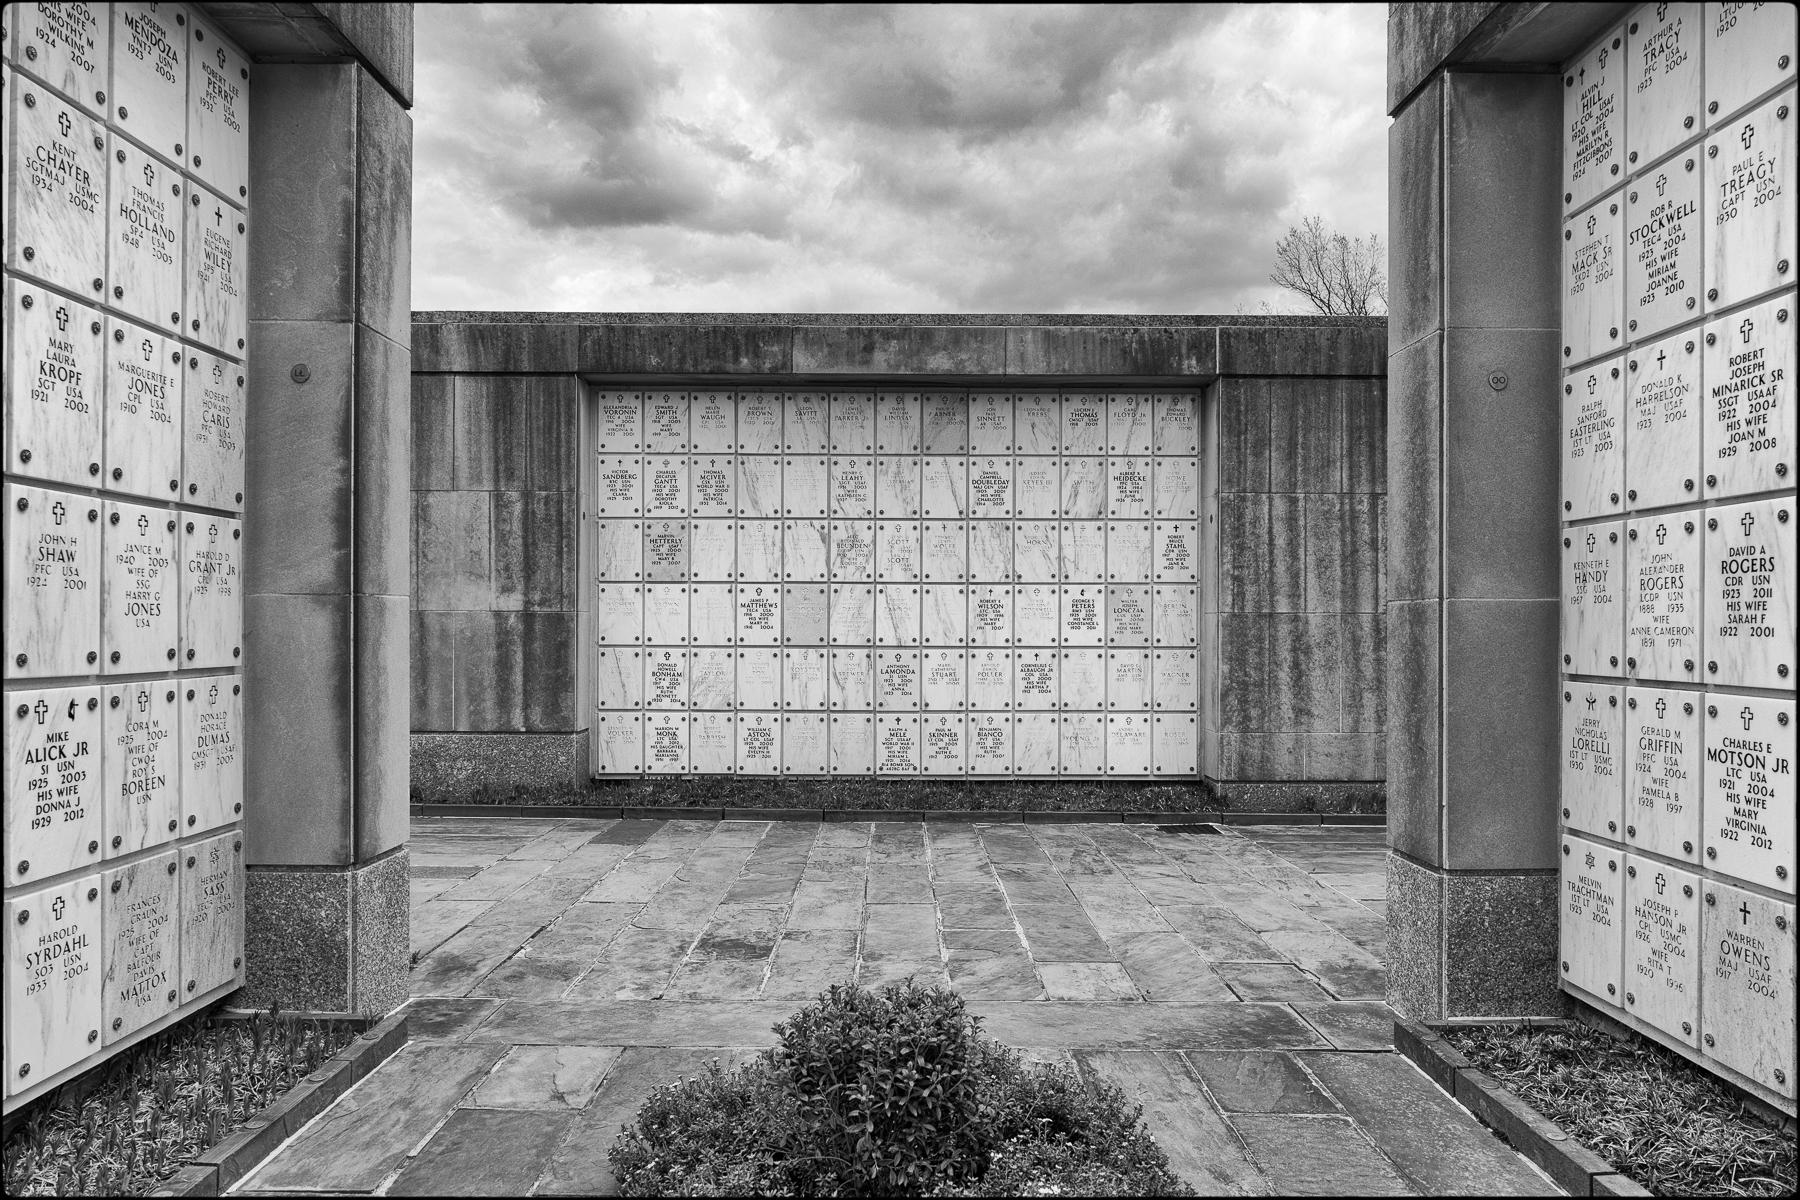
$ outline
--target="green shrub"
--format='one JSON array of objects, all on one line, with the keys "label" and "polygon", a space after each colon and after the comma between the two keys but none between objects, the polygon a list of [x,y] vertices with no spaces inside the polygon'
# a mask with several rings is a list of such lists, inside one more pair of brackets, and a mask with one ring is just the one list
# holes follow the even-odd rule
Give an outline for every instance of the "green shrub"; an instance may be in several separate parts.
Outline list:
[{"label": "green shrub", "polygon": [[608,1153],[624,1195],[853,1195],[916,1194],[979,1196],[1020,1194],[1192,1195],[1167,1169],[1167,1159],[1139,1123],[1141,1113],[1115,1085],[1086,1080],[1066,1065],[1026,1064],[1017,1053],[983,1036],[955,992],[908,983],[876,991],[836,984],[811,1005],[775,1027],[780,1044],[729,1075],[711,1063],[703,1076],[658,1088]]}]

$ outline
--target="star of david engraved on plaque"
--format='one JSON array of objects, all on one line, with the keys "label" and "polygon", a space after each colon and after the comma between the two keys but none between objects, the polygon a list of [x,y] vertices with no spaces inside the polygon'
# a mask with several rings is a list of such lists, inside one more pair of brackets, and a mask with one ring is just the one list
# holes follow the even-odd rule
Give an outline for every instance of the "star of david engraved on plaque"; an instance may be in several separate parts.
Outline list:
[{"label": "star of david engraved on plaque", "polygon": [[866,521],[831,522],[830,531],[830,576],[833,581],[864,582],[873,580],[874,552],[874,523]]},{"label": "star of david engraved on plaque", "polygon": [[876,516],[881,517],[918,517],[920,513],[921,487],[920,478],[920,460],[915,457],[884,456],[876,458]]},{"label": "star of david engraved on plaque", "polygon": [[1022,518],[1042,519],[1059,517],[1062,512],[1062,492],[1060,460],[1053,457],[1032,457],[1014,459],[1015,515]]},{"label": "star of david engraved on plaque", "polygon": [[[782,707],[789,710],[820,711],[826,709],[826,652],[822,649],[803,648],[784,650],[783,655],[785,672],[782,690]],[[823,762],[823,748],[819,758]]]},{"label": "star of david engraved on plaque", "polygon": [[1700,213],[1700,178],[1696,169],[1698,149],[1690,148],[1679,161],[1671,160],[1649,176],[1633,181],[1626,194],[1626,327],[1629,338],[1649,337],[1697,314],[1701,291],[1700,264],[1703,222]]},{"label": "star of david engraved on plaque", "polygon": [[1108,673],[1105,692],[1107,709],[1111,711],[1146,711],[1152,709],[1150,650],[1110,649],[1106,653]]},{"label": "star of david engraved on plaque", "polygon": [[644,698],[644,657],[640,648],[603,646],[597,650],[595,683],[597,708],[610,711],[642,710]]},{"label": "star of david engraved on plaque", "polygon": [[928,520],[921,523],[921,554],[924,581],[931,583],[959,582],[966,579],[968,570],[967,551],[968,525],[961,521]]},{"label": "star of david engraved on plaque", "polygon": [[961,520],[969,515],[968,502],[968,483],[969,461],[965,455],[926,457],[921,462],[921,501],[923,516],[941,521],[951,519]]},{"label": "star of david engraved on plaque", "polygon": [[5,677],[20,678],[85,674],[95,670],[100,657],[101,526],[99,502],[84,496],[6,483],[3,519],[5,554]]},{"label": "star of david engraved on plaque", "polygon": [[209,186],[228,197],[246,200],[249,180],[248,102],[248,60],[215,29],[189,10],[193,39],[188,81],[188,163]]},{"label": "star of david engraved on plaque", "polygon": [[[5,263],[8,269],[44,280],[76,295],[98,299],[106,267],[107,139],[101,127],[50,92],[17,75],[8,78],[7,98]],[[16,310],[9,309],[6,323],[10,326]]]},{"label": "star of david engraved on plaque", "polygon": [[1627,855],[1625,892],[1627,924],[1623,973],[1625,1010],[1690,1046],[1699,1044],[1701,881],[1697,876],[1648,858]]},{"label": "star of david engraved on plaque", "polygon": [[184,334],[221,353],[240,356],[245,353],[247,332],[247,215],[206,190],[189,182],[185,188],[188,200],[185,243]]},{"label": "star of david engraved on plaque", "polygon": [[881,521],[877,523],[875,570],[876,577],[886,582],[917,582],[920,576],[920,523],[909,521]]},{"label": "star of david engraved on plaque", "polygon": [[8,278],[5,282],[5,320],[2,326],[6,359],[4,459],[10,471],[41,480],[87,487],[99,476],[101,452],[102,373],[105,359],[104,328],[99,311],[35,287],[26,281]]},{"label": "star of david engraved on plaque", "polygon": [[1563,758],[1561,780],[1563,818],[1567,828],[1621,841],[1624,822],[1624,790],[1622,744],[1625,714],[1621,688],[1573,683],[1564,687],[1562,710]]},{"label": "star of david engraved on plaque", "polygon": [[1702,979],[1700,1023],[1708,1056],[1790,1099],[1795,1093],[1796,1008],[1794,1002],[1796,979],[1795,907],[1719,882],[1702,883],[1700,975]]},{"label": "star of david engraved on plaque", "polygon": [[1059,774],[1066,776],[1094,777],[1105,774],[1107,738],[1105,716],[1100,714],[1076,713],[1063,713],[1060,725],[1061,740]]},{"label": "star of david engraved on plaque", "polygon": [[1176,713],[1196,711],[1198,706],[1198,685],[1197,652],[1193,650],[1173,650],[1157,649],[1152,654],[1152,704],[1155,709]]},{"label": "star of david engraved on plaque", "polygon": [[1711,313],[1792,282],[1796,247],[1794,204],[1796,137],[1795,90],[1790,88],[1709,136],[1705,156],[1705,245],[1703,255],[1707,310]]},{"label": "star of david engraved on plaque", "polygon": [[1628,52],[1625,70],[1627,166],[1635,169],[1652,162],[1682,141],[1701,119],[1701,77],[1702,5],[1698,3],[1660,3],[1636,9],[1626,31]]},{"label": "star of david engraved on plaque", "polygon": [[[596,395],[595,444],[603,462],[611,455],[627,454],[635,455],[643,449],[642,430],[643,392],[602,389]],[[730,410],[728,406],[724,410],[728,440],[731,427]],[[729,441],[719,450],[728,454],[731,448]]]},{"label": "star of david engraved on plaque", "polygon": [[1706,621],[1702,648],[1708,683],[1791,690],[1795,665],[1795,503],[1792,496],[1707,510],[1704,553]]},{"label": "star of david engraved on plaque", "polygon": [[688,459],[677,456],[646,456],[644,463],[645,486],[644,491],[644,510],[647,517],[685,517],[690,510],[688,491]]},{"label": "star of david engraved on plaque", "polygon": [[980,519],[1010,518],[1013,514],[1012,492],[1014,477],[1013,460],[1004,456],[975,457],[968,462],[969,516]]},{"label": "star of david engraved on plaque", "polygon": [[642,516],[644,503],[643,491],[644,475],[643,460],[636,457],[601,456],[598,460],[596,476],[596,511],[600,516],[613,518]]},{"label": "star of david engraved on plaque", "polygon": [[826,518],[830,505],[829,494],[828,460],[824,455],[790,456],[783,460],[783,512],[786,516],[798,518]]},{"label": "star of david engraved on plaque", "polygon": [[179,342],[116,317],[108,317],[103,427],[105,452],[103,477],[112,489],[161,500],[175,499],[179,492],[184,377],[183,356]]},{"label": "star of david engraved on plaque", "polygon": [[762,584],[747,583],[739,586],[736,592],[737,614],[736,625],[738,643],[742,646],[778,644],[780,640],[782,592],[780,586],[774,583]]},{"label": "star of david engraved on plaque", "polygon": [[1648,508],[1687,502],[1698,495],[1701,400],[1700,356],[1697,350],[1698,339],[1688,332],[1633,351],[1627,361],[1627,422],[1625,479],[1627,507]]},{"label": "star of david engraved on plaque", "polygon": [[602,645],[630,645],[642,643],[644,635],[643,590],[642,586],[613,583],[597,583],[592,592],[593,620],[596,642]]},{"label": "star of david engraved on plaque", "polygon": [[1013,656],[1011,651],[984,648],[969,652],[968,707],[972,710],[1011,710],[1014,701],[1012,663]]},{"label": "star of david engraved on plaque", "polygon": [[968,454],[968,405],[966,392],[929,392],[920,398],[922,430],[921,435],[921,449],[928,455],[962,456]]},{"label": "star of david engraved on plaque", "polygon": [[783,624],[782,637],[785,644],[797,645],[822,646],[826,644],[829,606],[828,588],[821,584],[790,584],[783,587]]},{"label": "star of david engraved on plaque", "polygon": [[113,501],[103,502],[101,594],[101,671],[108,673],[142,672],[171,669],[176,665],[179,634],[177,615],[177,525],[171,512]]},{"label": "star of david engraved on plaque", "polygon": [[689,594],[687,586],[678,584],[651,584],[643,588],[643,640],[649,646],[680,646],[688,643]]},{"label": "star of david engraved on plaque", "polygon": [[830,490],[831,516],[836,519],[866,520],[874,516],[874,495],[875,491],[874,460],[868,457],[833,457],[830,461]]},{"label": "star of david engraved on plaque", "polygon": [[182,689],[180,732],[182,832],[184,836],[229,824],[242,816],[243,786],[242,685],[240,677],[230,674],[180,680],[177,686]]},{"label": "star of david engraved on plaque", "polygon": [[919,716],[915,713],[882,712],[877,715],[877,736],[875,766],[877,775],[899,775],[918,774],[920,770],[920,739]]},{"label": "star of david engraved on plaque", "polygon": [[1106,515],[1112,518],[1146,518],[1150,515],[1152,463],[1148,457],[1140,458],[1115,458],[1108,460]]},{"label": "star of david engraved on plaque", "polygon": [[1625,75],[1628,59],[1624,49],[1624,27],[1611,29],[1565,71],[1563,123],[1563,201],[1566,209],[1578,208],[1622,179],[1625,169]]},{"label": "star of david engraved on plaque", "polygon": [[1791,894],[1795,893],[1796,795],[1794,771],[1796,741],[1794,701],[1709,694],[1704,725],[1702,833],[1705,865],[1740,879]]},{"label": "star of david engraved on plaque", "polygon": [[916,650],[892,650],[882,649],[874,652],[875,709],[883,711],[916,711],[920,705],[921,652]]},{"label": "star of david engraved on plaque", "polygon": [[725,647],[700,647],[690,651],[689,686],[689,707],[698,710],[732,710],[737,706],[736,674],[737,652]]},{"label": "star of david engraved on plaque", "polygon": [[1791,292],[1708,323],[1702,340],[1703,483],[1706,496],[1719,498],[1782,488],[1796,465],[1794,380],[1795,350],[1792,321],[1795,315],[1795,293]]},{"label": "star of david engraved on plaque", "polygon": [[1705,27],[1706,98],[1708,114],[1728,117],[1793,74],[1793,48],[1796,38],[1796,14],[1791,6],[1779,4],[1735,5],[1710,4]]},{"label": "star of david engraved on plaque", "polygon": [[178,920],[179,891],[178,852],[172,851],[129,865],[101,873],[101,929],[106,936],[102,951],[103,991],[102,1026],[106,1045],[129,1035],[177,1007],[179,1001]]},{"label": "star of david engraved on plaque", "polygon": [[1012,739],[1013,717],[1002,713],[986,712],[971,712],[967,719],[967,750],[970,775],[982,776],[1007,775],[1012,773]]},{"label": "star of david engraved on plaque", "polygon": [[924,775],[963,775],[967,771],[965,738],[966,734],[965,716],[960,713],[935,712],[922,715],[920,724],[921,734],[921,770]]},{"label": "star of david engraved on plaque", "polygon": [[782,715],[782,774],[823,776],[827,770],[828,747],[828,718],[822,713],[795,713]]},{"label": "star of david engraved on plaque", "polygon": [[1109,714],[1106,718],[1106,775],[1147,776],[1151,773],[1151,716],[1144,712]]},{"label": "star of david engraved on plaque", "polygon": [[689,708],[688,675],[688,652],[683,649],[663,647],[647,650],[643,658],[645,678],[645,708],[649,710],[679,710]]},{"label": "star of david engraved on plaque", "polygon": [[1018,646],[1056,646],[1060,644],[1060,628],[1061,612],[1060,589],[1055,586],[1025,584],[1014,589],[1014,644]]},{"label": "star of david engraved on plaque", "polygon": [[1077,521],[1063,523],[1060,536],[1061,576],[1065,583],[1098,583],[1104,580],[1107,568],[1107,530],[1103,523],[1095,521]]},{"label": "star of david engraved on plaque", "polygon": [[921,448],[920,402],[917,394],[881,392],[876,395],[876,453],[882,455],[917,455]]},{"label": "star of david engraved on plaque", "polygon": [[826,579],[829,562],[830,523],[823,520],[795,520],[783,523],[781,539],[776,544],[776,553],[780,554],[785,546],[785,562],[751,564],[756,570],[747,573],[744,564],[740,563],[740,578],[757,578],[761,570],[780,565],[785,578],[792,580],[821,581]]},{"label": "star of david engraved on plaque", "polygon": [[689,714],[690,762],[691,770],[696,774],[735,774],[737,753],[737,718],[735,713],[720,711],[696,711]]},{"label": "star of david engraved on plaque", "polygon": [[1060,652],[1053,649],[1021,649],[1015,653],[1015,707],[1022,711],[1049,711],[1058,708],[1060,693]]},{"label": "star of david engraved on plaque", "polygon": [[690,392],[688,396],[689,424],[689,441],[695,456],[720,457],[730,456],[736,448],[735,396],[730,391],[703,389]]},{"label": "star of david engraved on plaque", "polygon": [[715,646],[731,646],[737,643],[737,588],[731,585],[719,584],[697,584],[691,588],[689,596],[689,631],[694,643],[703,643]]},{"label": "star of david engraved on plaque", "polygon": [[242,978],[244,876],[241,831],[231,831],[186,847],[180,853],[179,941],[183,999],[189,999]]},{"label": "star of david engraved on plaque", "polygon": [[782,460],[778,457],[758,455],[744,455],[737,458],[738,474],[738,507],[740,517],[776,518],[781,516]]},{"label": "star of david engraved on plaque", "polygon": [[189,512],[178,518],[182,529],[179,544],[181,567],[181,664],[186,667],[228,667],[241,659],[243,610],[241,584],[243,553],[241,521]]},{"label": "star of david engraved on plaque", "polygon": [[970,451],[977,456],[1007,455],[1013,452],[1013,397],[1009,394],[974,394],[969,399]]},{"label": "star of david engraved on plaque", "polygon": [[832,454],[869,455],[875,451],[875,399],[872,393],[864,391],[832,392],[829,398],[829,423],[830,445]]},{"label": "star of david engraved on plaque", "polygon": [[874,587],[870,584],[835,584],[831,586],[829,625],[832,644],[845,646],[870,645],[874,642],[873,621]]},{"label": "star of david engraved on plaque", "polygon": [[4,828],[8,879],[17,884],[26,884],[98,861],[103,855],[103,729],[99,688],[63,688],[5,693],[6,757]]},{"label": "star of david engraved on plaque", "polygon": [[1626,524],[1626,674],[1639,679],[1697,681],[1701,678],[1699,606],[1702,592],[1701,539],[1694,513],[1637,519]]},{"label": "star of david engraved on plaque", "polygon": [[1623,667],[1624,599],[1622,522],[1564,529],[1562,568],[1562,641],[1565,672],[1586,675],[1615,675]]},{"label": "star of david engraved on plaque", "polygon": [[1566,367],[1616,350],[1624,344],[1624,230],[1623,195],[1614,195],[1571,219],[1564,227],[1562,266],[1562,318],[1563,362]]},{"label": "star of david engraved on plaque", "polygon": [[643,771],[643,739],[641,714],[603,711],[596,714],[593,735],[595,762],[594,770],[597,775],[637,775]]},{"label": "star of david engraved on plaque", "polygon": [[174,6],[137,2],[121,2],[113,5],[112,40],[112,100],[120,127],[158,154],[174,162],[184,162],[188,109],[186,101],[190,36],[185,25],[186,10],[182,10],[183,24],[176,24]]},{"label": "star of david engraved on plaque", "polygon": [[779,773],[782,760],[782,726],[780,713],[771,712],[739,712],[738,717],[738,774],[743,775],[774,775]]},{"label": "star of david engraved on plaque", "polygon": [[102,948],[101,876],[96,873],[66,881],[48,889],[4,900],[6,989],[5,1026],[9,1083],[50,1077],[93,1053],[102,1028]]},{"label": "star of david engraved on plaque", "polygon": [[179,815],[180,757],[177,696],[173,680],[111,685],[104,689],[102,707],[102,853],[105,858],[125,855],[176,838],[180,833]]},{"label": "star of david engraved on plaque", "polygon": [[921,614],[921,602],[919,584],[882,584],[876,586],[875,607],[875,640],[879,645],[914,646],[920,644]]},{"label": "star of david engraved on plaque", "polygon": [[689,448],[689,400],[686,393],[666,390],[647,392],[644,403],[644,444],[648,454],[658,456],[683,455]]},{"label": "star of david engraved on plaque", "polygon": [[189,189],[178,171],[120,137],[112,138],[108,166],[110,194],[107,213],[108,295],[113,304],[148,326],[165,333],[181,333],[184,328],[184,270],[182,240]]},{"label": "star of david engraved on plaque", "polygon": [[969,589],[968,602],[968,644],[975,646],[1012,646],[1013,588],[1002,585],[977,585]]},{"label": "star of david engraved on plaque", "polygon": [[871,650],[862,648],[830,650],[828,662],[828,685],[829,707],[834,710],[868,710],[874,708],[874,677]]},{"label": "star of david engraved on plaque", "polygon": [[6,63],[31,75],[70,98],[89,113],[104,118],[110,66],[111,28],[108,9],[95,4],[25,3],[9,6],[9,15],[17,24],[10,28]]},{"label": "star of david engraved on plaque", "polygon": [[1631,845],[1668,858],[1696,862],[1700,859],[1700,770],[1702,703],[1694,693],[1635,688],[1627,689],[1624,742],[1630,754],[1626,770],[1625,840]]},{"label": "star of david engraved on plaque", "polygon": [[1561,902],[1560,937],[1561,979],[1616,1007],[1621,997],[1623,942],[1621,924],[1624,873],[1619,852],[1572,835],[1561,838]]},{"label": "star of david engraved on plaque", "polygon": [[687,713],[663,711],[643,714],[643,772],[653,774],[682,774],[688,771],[688,744],[689,718]]},{"label": "star of david engraved on plaque", "polygon": [[709,581],[729,581],[735,578],[736,554],[736,530],[733,522],[717,520],[698,520],[690,522],[689,530],[690,560],[690,579]]},{"label": "star of david engraved on plaque", "polygon": [[1106,626],[1106,601],[1105,588],[1097,585],[1065,586],[1061,591],[1061,627],[1062,643],[1067,646],[1099,646],[1104,643]]},{"label": "star of david engraved on plaque", "polygon": [[1047,778],[1059,774],[1061,746],[1061,734],[1058,714],[1032,711],[1018,713],[1014,719],[1013,737],[1014,771],[1015,776]]},{"label": "star of david engraved on plaque", "polygon": [[968,654],[962,650],[925,650],[921,654],[921,707],[926,711],[964,710],[967,702],[967,676]]},{"label": "star of david engraved on plaque", "polygon": [[1191,713],[1157,713],[1152,716],[1153,727],[1153,773],[1160,777],[1191,777],[1199,773],[1199,755],[1197,731],[1197,718]]},{"label": "star of david engraved on plaque", "polygon": [[1563,420],[1562,505],[1564,518],[1575,519],[1620,511],[1624,506],[1624,360],[1615,360],[1594,365],[1564,379],[1562,411]]},{"label": "star of david engraved on plaque", "polygon": [[192,503],[215,508],[242,509],[245,494],[244,453],[245,369],[223,358],[189,349],[187,356],[187,378],[183,388],[182,459],[185,494]]},{"label": "star of david engraved on plaque", "polygon": [[833,713],[828,724],[831,774],[873,774],[876,743],[874,716],[866,712]]},{"label": "star of david engraved on plaque", "polygon": [[1060,706],[1064,711],[1104,709],[1108,671],[1104,650],[1096,649],[1066,649],[1061,652]]}]

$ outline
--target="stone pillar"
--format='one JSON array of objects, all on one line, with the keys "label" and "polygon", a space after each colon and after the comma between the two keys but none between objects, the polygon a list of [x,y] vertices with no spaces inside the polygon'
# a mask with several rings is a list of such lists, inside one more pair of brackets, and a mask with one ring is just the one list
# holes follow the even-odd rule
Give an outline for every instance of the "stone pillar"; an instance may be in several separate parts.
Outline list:
[{"label": "stone pillar", "polygon": [[[1554,1014],[1563,1008],[1557,985],[1557,821],[1558,457],[1560,81],[1556,75],[1433,70],[1428,64],[1422,81],[1391,78],[1390,211],[1388,669],[1389,1001],[1416,1019]],[[1395,37],[1389,70],[1404,72],[1409,45]]]},{"label": "stone pillar", "polygon": [[409,968],[407,835],[409,690],[411,120],[412,13],[410,5],[322,6],[321,61],[260,64],[253,69],[252,185],[257,225],[251,236],[250,355],[246,585],[248,806],[247,983],[241,1002],[299,1011],[380,1014],[405,1001]]}]

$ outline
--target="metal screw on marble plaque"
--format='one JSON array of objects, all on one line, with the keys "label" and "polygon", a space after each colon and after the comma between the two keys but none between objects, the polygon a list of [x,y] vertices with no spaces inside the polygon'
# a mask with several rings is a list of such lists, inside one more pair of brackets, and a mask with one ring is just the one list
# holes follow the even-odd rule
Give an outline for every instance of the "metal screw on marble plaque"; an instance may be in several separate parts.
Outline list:
[{"label": "metal screw on marble plaque", "polygon": [[1700,965],[1705,984],[1701,994],[1700,1025],[1708,1052],[1723,1064],[1790,1098],[1794,1097],[1791,1069],[1796,1053],[1795,940],[1790,930],[1795,907],[1724,883],[1709,883],[1701,916],[1703,956]]},{"label": "metal screw on marble plaque", "polygon": [[1711,510],[1705,556],[1706,623],[1704,645],[1710,671],[1720,683],[1750,687],[1781,688],[1787,685],[1780,669],[1795,662],[1795,522],[1783,518],[1793,504],[1792,499],[1754,502]]},{"label": "metal screw on marble plaque", "polygon": [[1720,695],[1721,704],[1709,705],[1704,739],[1702,836],[1707,860],[1734,877],[1790,894],[1794,892],[1793,857],[1796,837],[1794,764],[1795,756],[1794,701]]},{"label": "metal screw on marble plaque", "polygon": [[7,343],[4,456],[8,471],[48,481],[84,486],[101,455],[101,383],[104,355],[97,310],[34,287],[27,281],[9,278],[5,285]]},{"label": "metal screw on marble plaque", "polygon": [[1623,948],[1619,922],[1623,906],[1622,881],[1617,871],[1617,852],[1580,838],[1564,837],[1561,865],[1561,950],[1566,980],[1595,996],[1606,996],[1609,988],[1616,990],[1621,979]]},{"label": "metal screw on marble plaque", "polygon": [[1796,252],[1795,227],[1790,215],[1795,177],[1796,123],[1779,114],[1783,108],[1791,109],[1796,93],[1791,89],[1733,120],[1710,136],[1704,176],[1708,217],[1704,250],[1705,285],[1717,308],[1732,305],[1786,283],[1786,266]]},{"label": "metal screw on marble plaque", "polygon": [[72,106],[21,76],[8,79],[8,156],[18,167],[7,171],[8,217],[4,232],[6,266],[71,292],[83,293],[104,274],[106,259],[106,163],[102,128]]},{"label": "metal screw on marble plaque", "polygon": [[1748,102],[1781,83],[1785,75],[1791,78],[1792,56],[1781,48],[1792,48],[1796,37],[1796,22],[1793,6],[1782,4],[1747,5],[1718,14],[1718,19],[1707,22],[1704,52],[1707,115],[1732,114]]},{"label": "metal screw on marble plaque", "polygon": [[1796,300],[1791,292],[1709,323],[1702,367],[1707,390],[1700,406],[1703,416],[1703,459],[1709,496],[1722,498],[1783,487],[1787,465],[1795,460],[1795,347],[1788,320]]},{"label": "metal screw on marble plaque", "polygon": [[101,907],[98,875],[90,875],[5,901],[5,1028],[8,1059],[19,1082],[51,1076],[91,1054],[93,1032],[101,1027]]}]

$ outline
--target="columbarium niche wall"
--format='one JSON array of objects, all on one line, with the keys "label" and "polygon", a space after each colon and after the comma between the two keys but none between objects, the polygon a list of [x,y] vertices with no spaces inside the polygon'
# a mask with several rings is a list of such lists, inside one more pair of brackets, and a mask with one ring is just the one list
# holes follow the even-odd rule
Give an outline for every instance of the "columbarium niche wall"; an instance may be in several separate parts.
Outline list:
[{"label": "columbarium niche wall", "polygon": [[177,4],[9,4],[0,91],[6,117],[4,524],[6,1110],[239,986],[244,975],[243,542],[250,77],[248,58],[199,11]]},{"label": "columbarium niche wall", "polygon": [[1564,65],[1561,513],[1561,983],[1568,992],[1792,1110],[1795,1093],[1795,643],[1796,415],[1793,371],[1800,312],[1795,293],[1795,12],[1791,5],[1649,4],[1632,11]]}]

